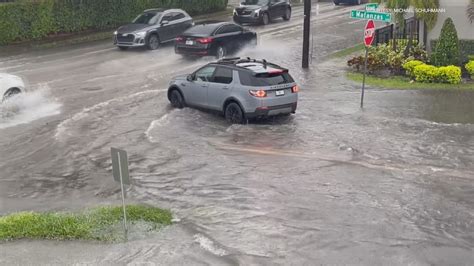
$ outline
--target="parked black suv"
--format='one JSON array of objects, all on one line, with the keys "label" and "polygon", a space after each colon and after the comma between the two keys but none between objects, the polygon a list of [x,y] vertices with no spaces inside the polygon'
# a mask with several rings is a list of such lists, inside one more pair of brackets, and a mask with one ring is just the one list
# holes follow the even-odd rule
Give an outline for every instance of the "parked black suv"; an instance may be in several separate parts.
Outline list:
[{"label": "parked black suv", "polygon": [[172,41],[180,34],[194,25],[192,18],[184,11],[180,9],[149,9],[140,14],[132,23],[122,26],[116,31],[114,33],[114,44],[116,45],[121,49],[126,49],[129,47],[145,46],[151,50],[157,49],[161,43]]},{"label": "parked black suv", "polygon": [[242,0],[240,6],[234,9],[233,16],[234,21],[239,24],[244,23],[255,23],[267,25],[271,20],[278,18],[282,18],[285,20],[289,20],[291,16],[291,5],[288,0]]}]

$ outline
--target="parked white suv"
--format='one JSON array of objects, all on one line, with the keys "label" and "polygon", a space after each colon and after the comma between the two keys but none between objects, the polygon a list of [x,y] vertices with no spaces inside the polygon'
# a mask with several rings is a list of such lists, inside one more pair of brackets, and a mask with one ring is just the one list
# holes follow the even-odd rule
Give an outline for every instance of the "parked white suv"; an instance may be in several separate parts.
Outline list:
[{"label": "parked white suv", "polygon": [[0,97],[2,97],[2,101],[9,97],[14,96],[12,95],[18,94],[24,91],[25,87],[25,85],[23,81],[20,77],[13,75],[4,73],[0,73]]}]

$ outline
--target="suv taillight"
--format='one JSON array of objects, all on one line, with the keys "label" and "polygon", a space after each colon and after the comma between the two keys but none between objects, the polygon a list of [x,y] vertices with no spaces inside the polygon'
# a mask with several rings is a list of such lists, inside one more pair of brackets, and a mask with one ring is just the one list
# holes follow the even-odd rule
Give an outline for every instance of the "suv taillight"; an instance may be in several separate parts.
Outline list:
[{"label": "suv taillight", "polygon": [[175,41],[177,42],[181,42],[184,41],[184,37],[180,36],[176,37]]},{"label": "suv taillight", "polygon": [[266,97],[267,95],[266,91],[262,90],[249,90],[249,92],[252,96],[260,98]]},{"label": "suv taillight", "polygon": [[212,42],[214,40],[211,38],[198,38],[200,39],[196,39],[196,41],[202,44],[207,44]]},{"label": "suv taillight", "polygon": [[296,85],[294,85],[291,89],[292,93],[296,93],[299,92],[299,87]]}]

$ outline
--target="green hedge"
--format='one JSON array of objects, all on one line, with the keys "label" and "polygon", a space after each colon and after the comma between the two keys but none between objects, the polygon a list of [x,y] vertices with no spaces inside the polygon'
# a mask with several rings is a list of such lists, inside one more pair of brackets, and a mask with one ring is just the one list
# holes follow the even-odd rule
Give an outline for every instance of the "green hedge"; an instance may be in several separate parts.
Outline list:
[{"label": "green hedge", "polygon": [[[461,62],[465,63],[466,62],[469,60],[469,56],[472,55],[474,55],[474,40],[459,39],[459,45],[461,56]],[[438,40],[431,40],[430,44],[433,49],[436,47]]]},{"label": "green hedge", "polygon": [[228,0],[34,0],[19,0],[15,2],[0,4],[0,45],[8,44],[16,41],[35,40],[40,39],[52,34],[63,33],[78,32],[91,29],[96,30],[111,28],[130,21],[141,12],[146,9],[153,8],[180,8],[192,15],[203,14],[226,9]]}]

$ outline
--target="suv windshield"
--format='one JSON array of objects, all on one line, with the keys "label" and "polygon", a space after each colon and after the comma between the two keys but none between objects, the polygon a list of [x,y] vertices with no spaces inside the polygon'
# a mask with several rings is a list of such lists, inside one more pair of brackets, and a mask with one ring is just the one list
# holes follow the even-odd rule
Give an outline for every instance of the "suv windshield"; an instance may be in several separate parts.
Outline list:
[{"label": "suv windshield", "polygon": [[133,21],[134,24],[147,24],[151,25],[156,23],[157,22],[159,17],[161,14],[162,13],[152,12],[147,12],[140,15],[136,18]]},{"label": "suv windshield", "polygon": [[268,0],[243,0],[241,3],[241,5],[258,5],[260,6],[268,4]]}]

